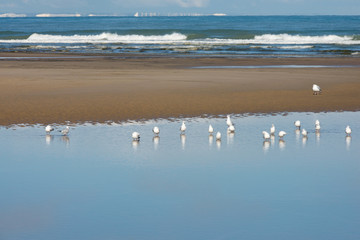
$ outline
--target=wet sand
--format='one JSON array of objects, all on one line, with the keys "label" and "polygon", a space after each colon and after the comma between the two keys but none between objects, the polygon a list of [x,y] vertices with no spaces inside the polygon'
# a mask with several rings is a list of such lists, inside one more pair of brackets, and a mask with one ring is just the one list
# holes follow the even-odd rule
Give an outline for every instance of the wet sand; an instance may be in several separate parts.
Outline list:
[{"label": "wet sand", "polygon": [[[31,124],[63,123],[67,121],[78,123],[135,120],[160,118],[249,113],[342,111],[360,111],[360,58],[348,57],[332,58],[229,58],[141,56],[136,57],[120,56],[82,56],[78,58],[74,55],[44,54],[0,53],[0,125],[6,125],[26,123]],[[267,65],[310,65],[353,66],[357,67],[307,68],[205,69],[192,69],[197,66],[264,66]],[[320,85],[323,90],[321,95],[313,96],[312,91],[312,83]],[[1,57],[33,57],[29,58],[5,59]]]}]

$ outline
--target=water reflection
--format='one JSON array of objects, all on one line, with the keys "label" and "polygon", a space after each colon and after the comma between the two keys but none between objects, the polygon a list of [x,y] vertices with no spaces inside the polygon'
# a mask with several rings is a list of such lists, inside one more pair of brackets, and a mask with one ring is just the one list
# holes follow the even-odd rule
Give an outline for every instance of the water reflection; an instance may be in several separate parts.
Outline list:
[{"label": "water reflection", "polygon": [[348,150],[350,150],[351,140],[351,136],[346,136],[345,140],[346,142],[346,150],[350,151]]},{"label": "water reflection", "polygon": [[155,136],[153,137],[154,149],[157,150],[158,149],[159,141],[160,141],[160,137],[159,136]]},{"label": "water reflection", "polygon": [[296,142],[298,143],[300,139],[300,130],[298,129],[295,130]]},{"label": "water reflection", "polygon": [[317,130],[315,133],[316,139],[316,143],[319,144],[320,142],[320,131]]},{"label": "water reflection", "polygon": [[45,137],[46,144],[49,145],[50,145],[53,140],[54,137],[51,135],[47,134]]},{"label": "water reflection", "polygon": [[186,135],[184,134],[180,134],[181,143],[183,151],[185,149],[186,141]]},{"label": "water reflection", "polygon": [[69,137],[66,135],[62,136],[61,135],[61,140],[65,143],[66,147],[69,147],[70,141]]},{"label": "water reflection", "polygon": [[284,150],[286,146],[286,142],[282,139],[280,139],[279,142],[279,148],[280,150]]},{"label": "water reflection", "polygon": [[208,138],[209,140],[209,146],[211,147],[213,143],[213,140],[214,138],[212,134],[210,134]]},{"label": "water reflection", "polygon": [[235,136],[234,132],[227,132],[227,145],[232,145],[234,142],[234,136]]},{"label": "water reflection", "polygon": [[274,147],[275,143],[275,137],[276,136],[272,135],[270,136],[270,140],[272,148]]},{"label": "water reflection", "polygon": [[221,148],[221,139],[217,139],[216,142],[217,149],[220,150]]},{"label": "water reflection", "polygon": [[139,145],[139,141],[135,140],[133,140],[132,143],[133,150],[135,150],[136,151]]},{"label": "water reflection", "polygon": [[302,144],[304,148],[305,147],[307,143],[308,137],[307,136],[303,136],[302,140]]},{"label": "water reflection", "polygon": [[270,147],[270,142],[268,140],[264,140],[266,141],[263,141],[263,149],[264,153],[267,153]]}]

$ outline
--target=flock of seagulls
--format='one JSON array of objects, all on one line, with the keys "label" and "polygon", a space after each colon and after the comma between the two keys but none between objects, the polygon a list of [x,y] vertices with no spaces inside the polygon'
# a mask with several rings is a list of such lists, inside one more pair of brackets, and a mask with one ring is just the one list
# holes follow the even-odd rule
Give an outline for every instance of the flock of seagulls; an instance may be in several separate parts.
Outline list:
[{"label": "flock of seagulls", "polygon": [[[59,130],[59,131],[63,136],[67,136],[69,134],[70,128],[71,127],[67,126],[62,130]],[[51,132],[55,130],[54,129],[51,125],[47,125],[45,128],[46,135],[50,135]]]}]

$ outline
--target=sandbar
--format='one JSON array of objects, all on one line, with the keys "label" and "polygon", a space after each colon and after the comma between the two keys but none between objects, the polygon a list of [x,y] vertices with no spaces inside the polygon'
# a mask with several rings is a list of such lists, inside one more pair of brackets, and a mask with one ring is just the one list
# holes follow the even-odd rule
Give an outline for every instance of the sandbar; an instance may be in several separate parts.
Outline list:
[{"label": "sandbar", "polygon": [[[228,114],[258,113],[301,112],[351,111],[360,111],[360,57],[339,57],[263,58],[245,58],[200,56],[194,57],[136,55],[132,56],[104,55],[35,54],[25,53],[0,53],[0,125],[5,126],[16,124],[43,124],[56,123],[61,124],[69,121],[73,123],[94,122],[104,123],[110,121],[119,122],[123,121],[165,118],[177,118],[201,116],[216,116]],[[322,89],[322,95],[312,95],[312,83],[320,85]],[[271,66],[303,66],[330,66],[328,67],[282,67],[274,68],[268,67],[258,68],[252,66]],[[247,68],[226,67],[222,68],[210,66],[251,66]]]}]

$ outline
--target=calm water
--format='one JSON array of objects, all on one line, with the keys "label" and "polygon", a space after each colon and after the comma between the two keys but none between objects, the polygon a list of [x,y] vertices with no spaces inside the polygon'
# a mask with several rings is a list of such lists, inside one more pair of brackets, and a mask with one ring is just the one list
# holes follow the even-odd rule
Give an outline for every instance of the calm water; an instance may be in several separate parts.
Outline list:
[{"label": "calm water", "polygon": [[276,56],[280,57],[293,56],[329,56],[350,55],[358,57],[360,50],[360,16],[228,16],[224,17],[203,16],[199,17],[76,17],[63,17],[41,18],[32,17],[20,18],[0,18],[0,52],[64,52],[87,53],[144,54],[176,54],[193,56],[198,55],[204,55],[249,56]]},{"label": "calm water", "polygon": [[[236,134],[226,135],[225,118],[197,119],[187,119],[187,134],[181,137],[179,133],[180,120],[104,125],[73,125],[69,137],[61,137],[57,131],[47,138],[41,126],[30,127],[0,128],[0,239],[25,239],[29,240],[56,239],[297,239],[358,239],[360,235],[360,136],[360,112],[339,113],[293,113],[283,116],[239,116],[232,118],[236,125]],[[272,122],[278,129],[288,132],[283,143],[276,137],[268,142],[263,142],[261,130],[269,130]],[[209,122],[224,135],[220,143],[210,139],[207,130]],[[293,123],[298,118],[310,134],[307,140],[296,133]],[[133,143],[130,136],[133,131],[141,132],[141,143]],[[160,139],[154,139],[151,130],[156,124],[161,128]],[[319,136],[314,133],[314,121],[320,119],[322,129]],[[346,138],[344,130],[348,123],[353,129],[352,137]]]}]

